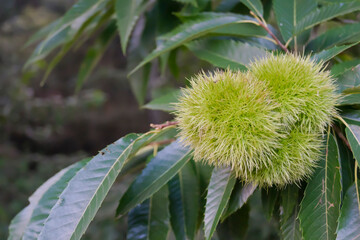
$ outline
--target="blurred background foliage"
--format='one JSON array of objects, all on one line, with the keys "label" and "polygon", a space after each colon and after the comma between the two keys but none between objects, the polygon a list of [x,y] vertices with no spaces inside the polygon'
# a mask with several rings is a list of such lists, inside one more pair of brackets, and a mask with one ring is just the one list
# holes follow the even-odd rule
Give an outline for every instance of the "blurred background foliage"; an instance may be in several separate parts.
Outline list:
[{"label": "blurred background foliage", "polygon": [[[75,81],[80,62],[84,57],[91,40],[75,52],[67,55],[52,72],[50,79],[43,87],[39,86],[43,73],[34,69],[23,71],[24,64],[35,47],[23,48],[26,41],[38,30],[64,14],[74,2],[73,0],[17,0],[15,1],[1,1],[0,6],[0,164],[0,239],[6,239],[8,224],[14,215],[27,205],[29,195],[43,182],[59,170],[84,157],[93,155],[107,144],[130,132],[146,132],[150,122],[160,122],[170,119],[169,115],[159,112],[140,109],[126,79],[126,58],[122,55],[119,38],[114,39],[99,64],[82,89],[75,94]],[[124,224],[111,220],[117,202],[110,199],[115,196],[110,194],[102,212],[97,217],[92,227],[83,239],[117,239],[122,232],[114,229]],[[151,84],[157,88],[168,88],[177,82],[165,82],[162,77],[154,76]],[[121,185],[113,187],[112,191],[118,196]],[[132,179],[126,179],[127,184]],[[39,65],[40,70],[43,66]]]}]

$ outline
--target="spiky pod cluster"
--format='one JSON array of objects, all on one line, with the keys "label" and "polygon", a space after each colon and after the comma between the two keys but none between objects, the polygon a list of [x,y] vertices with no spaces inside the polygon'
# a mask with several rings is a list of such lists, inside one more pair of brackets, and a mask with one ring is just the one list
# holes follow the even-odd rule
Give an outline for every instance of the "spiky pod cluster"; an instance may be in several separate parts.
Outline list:
[{"label": "spiky pod cluster", "polygon": [[230,166],[234,171],[237,177],[246,182],[253,182],[263,186],[270,186],[275,185],[281,187],[289,183],[297,183],[311,174],[318,159],[321,145],[321,134],[326,126],[330,124],[332,115],[336,113],[335,106],[337,98],[333,81],[328,72],[324,71],[321,63],[316,63],[307,57],[300,57],[289,54],[276,56],[270,54],[265,58],[258,60],[251,64],[247,73],[226,71],[209,74],[201,73],[190,80],[190,87],[182,90],[182,96],[176,106],[176,118],[179,122],[180,136],[184,143],[191,146],[194,150],[194,159],[215,166]]}]

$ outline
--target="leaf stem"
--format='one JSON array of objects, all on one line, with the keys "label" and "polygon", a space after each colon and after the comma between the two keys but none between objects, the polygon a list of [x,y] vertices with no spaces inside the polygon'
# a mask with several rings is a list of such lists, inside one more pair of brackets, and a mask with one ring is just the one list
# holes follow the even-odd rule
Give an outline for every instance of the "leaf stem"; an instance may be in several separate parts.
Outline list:
[{"label": "leaf stem", "polygon": [[274,39],[277,44],[278,45],[287,53],[289,53],[289,51],[281,42],[271,31],[268,27],[266,23],[264,23],[266,22],[261,20],[251,11],[250,10],[250,14],[256,19],[258,24],[268,32],[270,36]]},{"label": "leaf stem", "polygon": [[159,124],[155,124],[151,123],[150,126],[151,127],[156,129],[157,130],[162,129],[169,126],[177,125],[180,123],[177,121],[166,121],[165,123]]},{"label": "leaf stem", "polygon": [[357,175],[358,167],[358,163],[356,159],[355,161],[354,173],[355,179],[355,183],[357,198],[359,213],[360,215],[360,199],[358,185],[358,179]]},{"label": "leaf stem", "polygon": [[339,127],[337,125],[333,124],[332,127],[341,140],[344,142],[347,147],[351,150],[351,149],[350,145],[348,141],[341,131]]}]

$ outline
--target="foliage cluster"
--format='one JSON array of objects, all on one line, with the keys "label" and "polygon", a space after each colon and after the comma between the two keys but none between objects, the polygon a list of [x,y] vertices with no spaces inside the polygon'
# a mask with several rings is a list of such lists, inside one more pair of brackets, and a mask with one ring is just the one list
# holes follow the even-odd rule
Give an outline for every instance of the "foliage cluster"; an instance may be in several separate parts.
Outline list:
[{"label": "foliage cluster", "polygon": [[[128,215],[128,239],[167,239],[170,232],[178,239],[213,238],[246,239],[246,223],[254,217],[251,198],[261,195],[263,214],[276,223],[277,233],[284,239],[357,239],[360,234],[360,203],[357,173],[360,160],[360,92],[360,68],[355,45],[359,43],[360,31],[358,15],[360,4],[359,0],[276,0],[270,1],[250,0],[179,0],[175,1],[163,0],[152,1],[140,0],[79,0],[64,16],[34,35],[29,44],[40,41],[25,67],[33,67],[55,50],[60,49],[50,61],[43,82],[66,53],[82,44],[90,37],[95,36],[95,43],[89,50],[79,70],[77,89],[82,86],[113,38],[119,33],[123,52],[128,54],[129,75],[134,93],[141,106],[145,100],[149,77],[157,70],[157,62],[161,72],[176,75],[185,70],[177,67],[177,59],[190,53],[214,67],[242,71],[250,68],[260,79],[265,68],[249,64],[255,59],[274,51],[302,53],[313,60],[326,62],[336,85],[336,91],[341,97],[336,106],[338,113],[333,123],[326,128],[323,147],[317,167],[309,179],[298,184],[288,184],[283,190],[273,187],[265,189],[252,184],[243,184],[237,180],[231,168],[212,168],[194,161],[192,149],[182,146],[177,138],[178,130],[173,122],[152,126],[156,128],[144,134],[129,134],[103,149],[93,158],[80,161],[64,169],[44,183],[29,199],[30,204],[11,221],[8,239],[80,239],[97,212],[118,175],[146,165],[120,199],[116,213],[117,217]],[[329,123],[328,119],[334,112],[332,100],[327,103],[328,97],[316,99],[324,103],[320,112],[300,89],[292,89],[292,94],[299,95],[299,102],[290,101],[285,112],[297,112],[286,116],[280,121],[303,125],[312,130],[315,121],[319,132]],[[147,103],[144,107],[158,110],[173,111],[179,95],[178,90]],[[283,81],[271,79],[275,94],[282,98],[283,85],[292,80],[293,72],[289,72]],[[254,88],[253,96],[263,100],[266,96],[259,96]],[[305,110],[299,110],[302,100],[306,106]],[[225,83],[222,88],[228,91],[229,87]],[[310,73],[294,71],[298,74]],[[300,112],[306,113],[302,119]],[[250,78],[245,74],[242,79]]]}]

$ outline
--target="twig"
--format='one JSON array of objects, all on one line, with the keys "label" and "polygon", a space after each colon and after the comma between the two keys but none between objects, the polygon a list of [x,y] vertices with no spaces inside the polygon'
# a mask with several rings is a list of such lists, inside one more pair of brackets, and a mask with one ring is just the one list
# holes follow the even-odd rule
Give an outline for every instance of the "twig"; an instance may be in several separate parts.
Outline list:
[{"label": "twig", "polygon": [[267,23],[265,23],[261,20],[251,11],[250,10],[250,14],[256,19],[258,24],[267,31],[270,35],[281,48],[287,53],[289,53],[289,51],[280,41],[271,31],[266,24]]},{"label": "twig", "polygon": [[350,145],[348,141],[341,131],[339,127],[337,125],[333,124],[332,127],[341,140],[344,142],[347,147],[351,150],[351,149]]},{"label": "twig", "polygon": [[150,126],[150,127],[154,128],[158,130],[158,129],[162,129],[169,126],[177,125],[180,123],[177,121],[166,121],[165,123],[159,124],[155,124],[151,123]]}]

